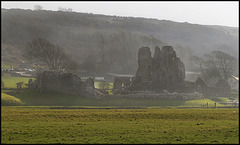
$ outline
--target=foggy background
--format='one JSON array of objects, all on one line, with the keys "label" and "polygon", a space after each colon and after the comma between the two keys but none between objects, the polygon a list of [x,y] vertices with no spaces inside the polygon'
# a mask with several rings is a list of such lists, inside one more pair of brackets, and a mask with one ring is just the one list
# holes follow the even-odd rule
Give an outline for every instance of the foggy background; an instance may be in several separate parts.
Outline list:
[{"label": "foggy background", "polygon": [[110,1],[96,1],[91,2],[85,1],[81,2],[63,1],[46,2],[38,1],[40,2],[28,1],[2,1],[2,8],[11,9],[9,8],[34,9],[34,5],[42,5],[43,9],[48,10],[57,11],[59,7],[64,8],[71,8],[73,11],[78,12],[98,14],[112,15],[121,16],[135,17],[154,18],[161,20],[169,20],[177,22],[186,22],[194,24],[213,25],[220,25],[225,26],[238,27],[239,23],[239,2],[235,1],[198,1],[177,1],[172,2],[167,1],[163,2],[131,1],[122,2]]},{"label": "foggy background", "polygon": [[93,2],[75,2],[61,1],[57,2],[11,1],[2,1],[2,62],[17,65],[22,61],[26,61],[22,54],[27,44],[35,38],[40,37],[45,39],[54,44],[61,46],[72,59],[78,63],[79,69],[94,73],[98,73],[101,76],[106,73],[114,73],[134,75],[137,69],[137,57],[138,49],[144,46],[149,46],[153,54],[156,46],[161,47],[165,45],[172,45],[178,56],[184,63],[187,71],[195,71],[193,65],[192,56],[202,56],[216,50],[222,51],[238,59],[239,46],[238,41],[239,30],[238,29],[239,3],[231,1],[211,2],[146,2],[142,1],[114,2],[109,1]]}]

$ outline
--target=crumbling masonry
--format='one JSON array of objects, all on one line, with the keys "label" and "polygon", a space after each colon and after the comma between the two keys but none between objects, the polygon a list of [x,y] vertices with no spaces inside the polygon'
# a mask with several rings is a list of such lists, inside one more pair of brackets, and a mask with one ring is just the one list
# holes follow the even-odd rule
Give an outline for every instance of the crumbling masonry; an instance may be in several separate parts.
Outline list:
[{"label": "crumbling masonry", "polygon": [[71,73],[64,72],[60,71],[44,71],[42,72],[37,74],[37,79],[36,77],[37,83],[36,87],[37,87],[39,93],[46,91],[53,91],[60,92],[68,94],[77,95],[81,95],[91,97],[97,97],[97,96],[94,85],[94,81],[92,78],[88,78],[86,81],[82,81],[80,77]]},{"label": "crumbling masonry", "polygon": [[185,76],[185,67],[183,63],[176,55],[176,53],[171,46],[163,46],[161,51],[157,46],[155,49],[154,55],[152,58],[150,48],[146,47],[143,47],[139,49],[138,56],[138,69],[136,75],[133,79],[132,85],[131,88],[133,90],[147,90],[160,91],[164,90],[173,91],[180,91],[182,88],[184,82]]}]

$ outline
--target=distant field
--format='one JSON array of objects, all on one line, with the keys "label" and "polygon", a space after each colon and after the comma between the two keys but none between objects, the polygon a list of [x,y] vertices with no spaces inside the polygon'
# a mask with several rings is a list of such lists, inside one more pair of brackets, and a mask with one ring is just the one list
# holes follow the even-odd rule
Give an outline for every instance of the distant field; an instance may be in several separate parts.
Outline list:
[{"label": "distant field", "polygon": [[[17,88],[16,83],[20,82],[24,82],[24,84],[23,83],[22,88],[27,88],[27,86],[25,84],[28,84],[28,80],[31,78],[21,77],[3,77],[1,78],[4,83],[4,87],[7,88]],[[34,79],[33,77],[32,79]]]},{"label": "distant field", "polygon": [[[109,86],[107,92],[108,90],[109,95],[110,95],[114,94],[112,93],[113,83],[109,83]],[[94,83],[95,88],[100,88],[100,83],[102,82],[96,81]]]},{"label": "distant field", "polygon": [[239,144],[239,109],[48,109],[51,107],[1,107],[1,144],[41,144],[52,143],[56,144],[65,143],[74,144],[89,143],[94,144],[98,143],[103,144],[117,144],[121,143],[128,144],[194,144]]},{"label": "distant field", "polygon": [[18,66],[18,64],[14,63],[1,62],[1,68],[9,69],[13,68],[17,68]]}]

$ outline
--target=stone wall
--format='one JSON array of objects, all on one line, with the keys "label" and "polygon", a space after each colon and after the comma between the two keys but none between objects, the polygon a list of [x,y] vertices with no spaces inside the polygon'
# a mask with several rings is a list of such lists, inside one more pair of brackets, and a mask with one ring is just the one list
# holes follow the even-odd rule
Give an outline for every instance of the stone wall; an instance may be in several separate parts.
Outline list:
[{"label": "stone wall", "polygon": [[37,87],[38,92],[51,91],[61,92],[64,93],[76,95],[83,95],[89,97],[94,97],[95,93],[94,80],[91,78],[89,78],[85,81],[81,81],[81,78],[78,76],[71,73],[59,71],[45,71],[38,73],[36,79]]},{"label": "stone wall", "polygon": [[200,93],[195,92],[193,93],[175,93],[177,92],[171,93],[145,93],[147,92],[143,93],[129,94],[121,95],[123,94],[109,95],[102,95],[101,98],[146,98],[157,99],[155,98],[162,99],[166,99],[183,100],[193,100],[204,99],[204,96]]},{"label": "stone wall", "polygon": [[131,85],[131,78],[129,77],[119,77],[115,76],[114,78],[113,87],[114,85],[113,89],[113,93],[115,94],[119,94],[120,92],[120,94],[124,93],[124,94],[129,92],[129,89],[128,89]]},{"label": "stone wall", "polygon": [[59,71],[43,71],[45,72],[38,73],[36,78],[37,82],[37,87],[40,93],[44,91],[54,91],[66,93],[73,94],[81,94],[81,88],[82,84],[81,79],[77,76],[70,73],[63,72]]}]

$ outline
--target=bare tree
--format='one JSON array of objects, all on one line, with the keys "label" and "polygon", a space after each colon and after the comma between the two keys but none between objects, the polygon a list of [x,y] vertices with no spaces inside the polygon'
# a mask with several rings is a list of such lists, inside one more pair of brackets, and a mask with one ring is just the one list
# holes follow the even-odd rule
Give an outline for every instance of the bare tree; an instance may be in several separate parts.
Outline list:
[{"label": "bare tree", "polygon": [[235,58],[224,52],[220,51],[212,51],[209,55],[205,55],[206,59],[205,63],[206,61],[207,68],[211,68],[215,69],[215,71],[219,77],[221,79],[228,80],[234,72],[236,68],[236,58]]},{"label": "bare tree", "polygon": [[100,56],[101,65],[102,63],[103,65],[105,58],[105,53],[106,49],[105,51],[106,47],[105,49],[107,41],[106,35],[104,35],[104,34],[99,32],[98,34],[97,32],[97,36],[96,34],[98,41],[98,46],[100,54],[99,52]]},{"label": "bare tree", "polygon": [[221,79],[223,79],[227,81],[233,74],[236,69],[236,58],[233,57],[224,52],[220,51],[213,51],[209,54],[205,54],[203,58],[196,56],[192,57],[195,64],[196,65],[197,65],[201,73],[202,78],[209,84],[213,84],[217,81]]},{"label": "bare tree", "polygon": [[197,71],[200,71],[203,76],[205,74],[204,69],[204,59],[202,57],[196,56],[192,56],[191,58],[193,62],[193,65],[197,65],[195,67]]},{"label": "bare tree", "polygon": [[51,44],[50,42],[42,38],[36,38],[27,44],[27,46],[25,50],[25,56],[30,60],[35,61],[39,61],[44,63],[47,64],[48,68],[51,70],[58,70],[62,69],[69,70],[74,69],[78,66],[77,65],[69,56],[67,56],[62,48],[56,45]]},{"label": "bare tree", "polygon": [[117,68],[119,68],[119,71],[123,71],[120,73],[122,73],[125,71],[133,71],[136,69],[132,66],[135,66],[136,60],[132,58],[136,58],[136,49],[139,48],[138,45],[138,40],[135,33],[123,31],[118,31],[116,32],[111,34],[110,36],[111,48],[111,52],[110,52],[113,62],[117,62]]},{"label": "bare tree", "polygon": [[97,42],[98,53],[97,57],[98,56],[100,61],[99,62],[97,70],[101,73],[108,72],[112,64],[111,57],[112,57],[111,54],[112,50],[111,50],[112,48],[110,43],[112,43],[110,39],[110,36],[106,33],[101,32],[97,32],[96,34]]}]

